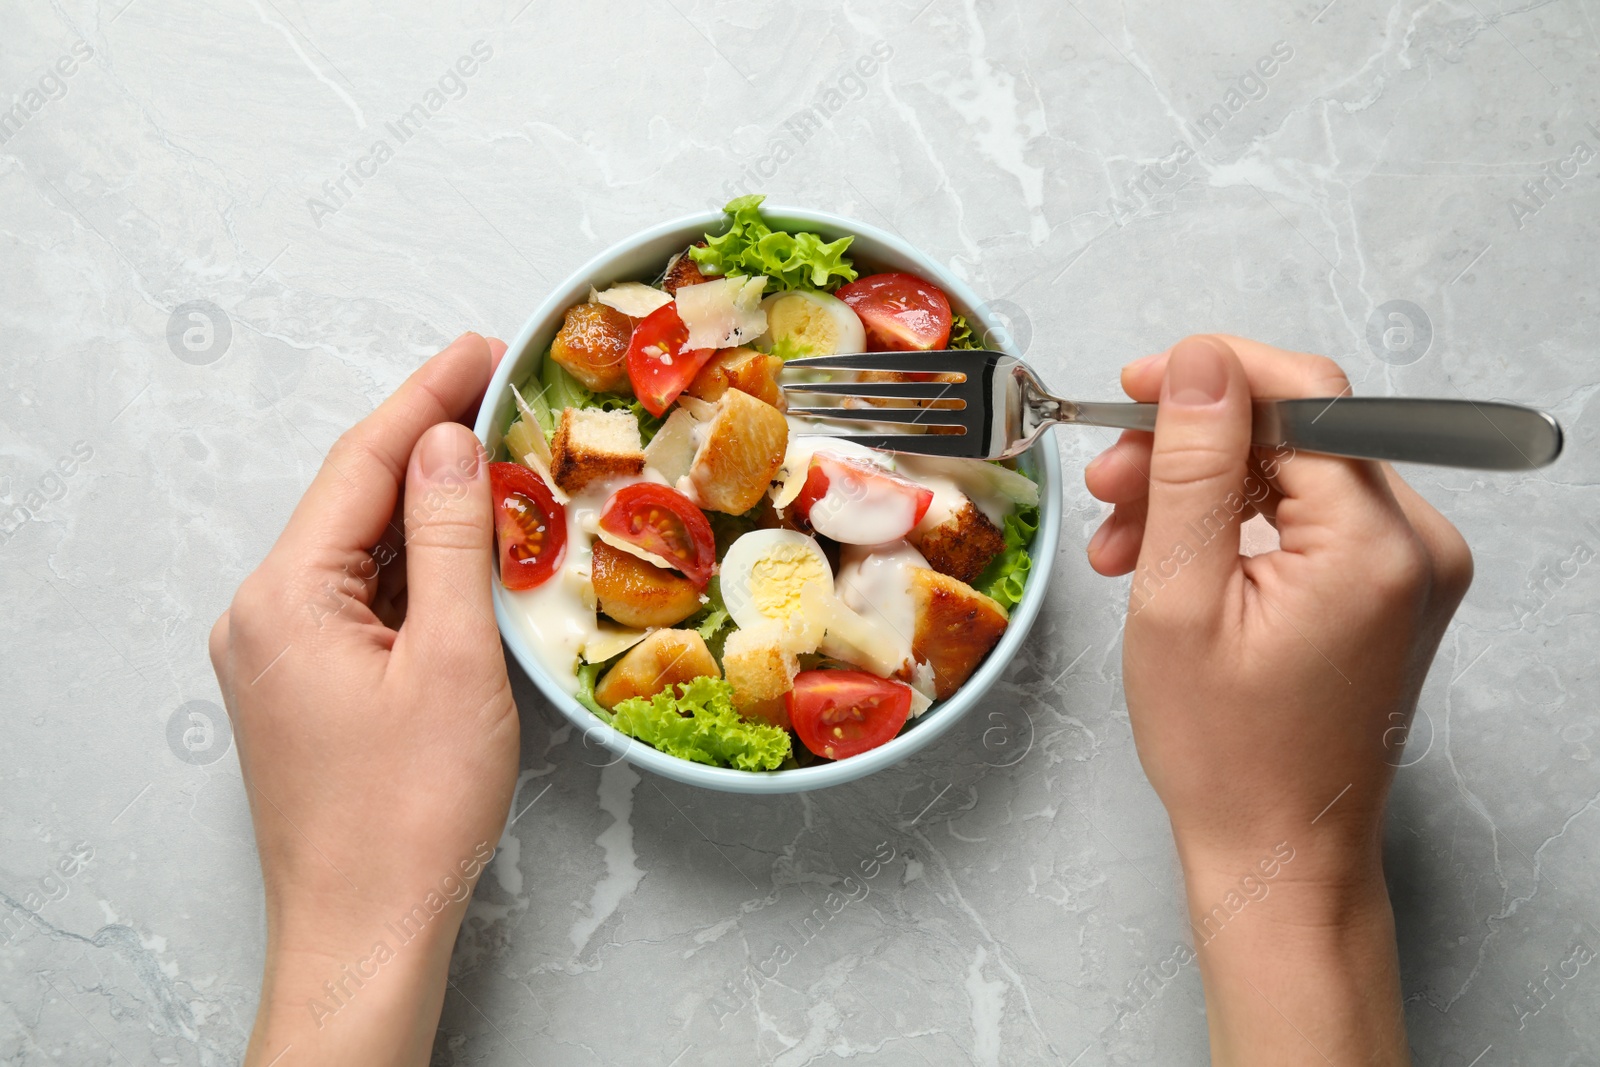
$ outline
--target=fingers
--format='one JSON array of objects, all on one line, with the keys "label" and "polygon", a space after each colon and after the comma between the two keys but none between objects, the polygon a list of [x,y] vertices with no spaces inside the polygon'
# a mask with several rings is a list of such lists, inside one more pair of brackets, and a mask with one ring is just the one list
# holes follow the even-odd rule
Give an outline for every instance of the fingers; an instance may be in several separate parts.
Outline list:
[{"label": "fingers", "polygon": [[1148,493],[1150,457],[1153,440],[1152,434],[1136,431],[1124,431],[1113,445],[1094,459],[1084,470],[1085,483],[1092,495],[1107,503],[1120,504],[1144,497]]},{"label": "fingers", "polygon": [[339,438],[295,511],[272,553],[278,562],[343,576],[382,538],[395,508],[410,455],[425,431],[437,424],[462,418],[478,403],[489,381],[494,358],[490,344],[477,334],[465,334],[418,369],[373,413]]},{"label": "fingers", "polygon": [[1474,571],[1472,555],[1467,542],[1453,525],[1395,472],[1389,464],[1383,463],[1381,467],[1391,492],[1421,540],[1430,559],[1434,591],[1441,604],[1448,606],[1447,617],[1459,603],[1471,583]]},{"label": "fingers", "polygon": [[1097,572],[1107,576],[1123,575],[1134,568],[1143,534],[1149,486],[1149,469],[1153,435],[1138,431],[1124,431],[1116,442],[1093,460],[1085,470],[1085,483],[1093,496],[1116,507],[1091,540],[1087,549],[1090,564]]},{"label": "fingers", "polygon": [[208,637],[208,652],[214,671],[218,678],[220,687],[225,691],[231,686],[231,668],[228,657],[230,618],[230,612],[225,610],[214,625]]},{"label": "fingers", "polygon": [[[1378,463],[1298,452],[1286,446],[1258,451],[1257,465],[1274,490],[1264,507],[1279,527],[1283,551],[1353,550],[1373,528],[1403,517]],[[1249,339],[1218,335],[1237,354],[1255,398],[1329,397],[1331,404],[1350,393],[1348,380],[1336,363],[1322,356],[1281,350]],[[1123,387],[1133,399],[1147,402],[1156,399],[1173,353],[1151,355],[1124,368]]]},{"label": "fingers", "polygon": [[1090,566],[1100,574],[1110,577],[1128,573],[1136,566],[1144,534],[1148,500],[1146,495],[1135,500],[1117,505],[1113,513],[1101,526],[1089,543],[1087,550]]},{"label": "fingers", "polygon": [[[1252,340],[1224,334],[1213,335],[1232,349],[1244,367],[1254,398],[1290,398],[1310,396],[1336,396],[1349,392],[1348,380],[1336,364],[1326,357],[1280,349]],[[1132,399],[1142,402],[1158,401],[1170,350],[1145,357],[1126,366],[1122,373],[1123,388]]]},{"label": "fingers", "polygon": [[453,674],[448,665],[457,665],[466,677],[477,677],[491,658],[498,663],[502,655],[491,600],[494,537],[489,480],[481,446],[471,431],[452,422],[427,429],[409,463],[406,487],[406,617],[395,653],[403,657],[425,656],[430,670]]},{"label": "fingers", "polygon": [[1240,361],[1226,344],[1217,338],[1193,337],[1177,344],[1167,359],[1150,461],[1150,491],[1144,536],[1137,564],[1140,572],[1164,583],[1177,577],[1191,593],[1183,599],[1194,612],[1220,609],[1227,583],[1237,575],[1240,515],[1246,505],[1243,490],[1250,450],[1251,423],[1250,388]]}]

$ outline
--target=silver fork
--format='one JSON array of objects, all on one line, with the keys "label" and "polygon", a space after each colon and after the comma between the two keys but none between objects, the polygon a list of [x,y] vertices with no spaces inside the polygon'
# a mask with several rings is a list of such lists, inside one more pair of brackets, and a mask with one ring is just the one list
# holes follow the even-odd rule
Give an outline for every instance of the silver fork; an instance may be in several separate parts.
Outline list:
[{"label": "silver fork", "polygon": [[[788,407],[789,415],[881,426],[860,432],[819,429],[814,435],[844,437],[870,447],[902,452],[987,459],[1012,458],[1031,446],[1049,426],[1072,423],[1147,431],[1155,429],[1157,404],[1074,401],[1052,395],[1021,359],[988,349],[952,351],[863,353],[792,359],[784,367],[830,371],[883,371],[923,375],[964,374],[962,381],[808,381],[783,384],[784,393],[917,402],[931,406]],[[1254,403],[1253,440],[1259,446],[1287,445],[1302,451],[1384,460],[1495,470],[1527,470],[1551,463],[1562,451],[1562,429],[1550,414],[1516,405],[1483,400],[1349,397],[1265,400]],[[880,424],[904,424],[913,432],[886,432]]]}]

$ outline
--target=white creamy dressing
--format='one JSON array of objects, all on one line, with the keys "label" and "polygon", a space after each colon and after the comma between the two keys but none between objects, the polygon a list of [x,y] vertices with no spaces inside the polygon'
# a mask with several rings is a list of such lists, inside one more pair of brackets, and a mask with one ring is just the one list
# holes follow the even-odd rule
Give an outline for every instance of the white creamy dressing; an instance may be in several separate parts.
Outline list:
[{"label": "white creamy dressing", "polygon": [[890,661],[900,663],[911,659],[916,622],[912,589],[912,576],[915,570],[928,568],[927,560],[907,541],[900,540],[873,546],[845,545],[841,548],[839,569],[835,579],[835,587],[844,603],[872,622]]},{"label": "white creamy dressing", "polygon": [[609,497],[624,486],[644,482],[662,483],[660,475],[647,468],[643,474],[592,481],[565,504],[567,533],[564,559],[558,571],[540,585],[530,590],[504,590],[508,612],[518,620],[542,666],[569,694],[577,692],[577,665],[587,644],[605,639],[608,644],[616,641],[615,627],[601,628],[592,581],[592,543],[598,529],[599,515]]},{"label": "white creamy dressing", "polygon": [[1016,505],[1017,499],[1005,491],[1012,483],[999,480],[978,468],[990,465],[978,460],[961,460],[953,463],[948,459],[900,454],[898,468],[899,473],[934,490],[934,499],[918,528],[926,530],[944,521],[960,509],[968,499],[997,527]]}]

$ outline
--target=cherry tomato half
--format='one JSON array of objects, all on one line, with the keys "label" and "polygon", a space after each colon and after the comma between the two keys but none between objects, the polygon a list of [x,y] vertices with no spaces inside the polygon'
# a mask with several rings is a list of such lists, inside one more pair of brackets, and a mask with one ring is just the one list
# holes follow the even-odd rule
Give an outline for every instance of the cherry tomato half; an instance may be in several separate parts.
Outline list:
[{"label": "cherry tomato half", "polygon": [[531,589],[545,582],[559,567],[565,554],[567,535],[565,511],[539,476],[519,463],[499,462],[488,465],[494,504],[502,585],[511,590]]},{"label": "cherry tomato half", "polygon": [[811,670],[798,673],[792,691],[785,697],[794,732],[810,752],[829,759],[845,759],[880,746],[897,735],[909,716],[913,694],[909,685],[855,670]]},{"label": "cherry tomato half", "polygon": [[703,590],[715,568],[715,540],[711,526],[703,512],[684,495],[669,487],[653,483],[638,483],[621,488],[606,501],[599,519],[600,529],[620,539],[665,559]]},{"label": "cherry tomato half", "polygon": [[875,545],[903,538],[922,520],[935,496],[931,489],[893,473],[869,461],[826,452],[813,454],[805,483],[795,501],[794,510],[817,533],[841,543]]},{"label": "cherry tomato half", "polygon": [[628,375],[635,395],[652,415],[661,416],[715,353],[715,349],[687,350],[685,346],[689,331],[677,313],[675,303],[667,303],[639,322],[631,335],[626,358]]},{"label": "cherry tomato half", "polygon": [[938,287],[916,276],[904,273],[884,273],[866,276],[839,289],[834,295],[854,310],[866,329],[868,351],[903,350],[931,350],[943,348],[949,338],[952,316],[948,299]]}]

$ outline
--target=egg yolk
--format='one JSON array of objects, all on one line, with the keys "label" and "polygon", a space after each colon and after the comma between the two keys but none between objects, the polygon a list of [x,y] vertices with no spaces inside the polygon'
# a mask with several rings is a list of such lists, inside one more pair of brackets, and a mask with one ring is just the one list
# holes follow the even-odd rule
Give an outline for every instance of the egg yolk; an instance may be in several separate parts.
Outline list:
[{"label": "egg yolk", "polygon": [[765,617],[782,620],[801,610],[801,591],[809,582],[826,578],[826,562],[815,553],[791,546],[786,546],[756,561],[752,568],[750,586],[752,599],[758,611]]}]

